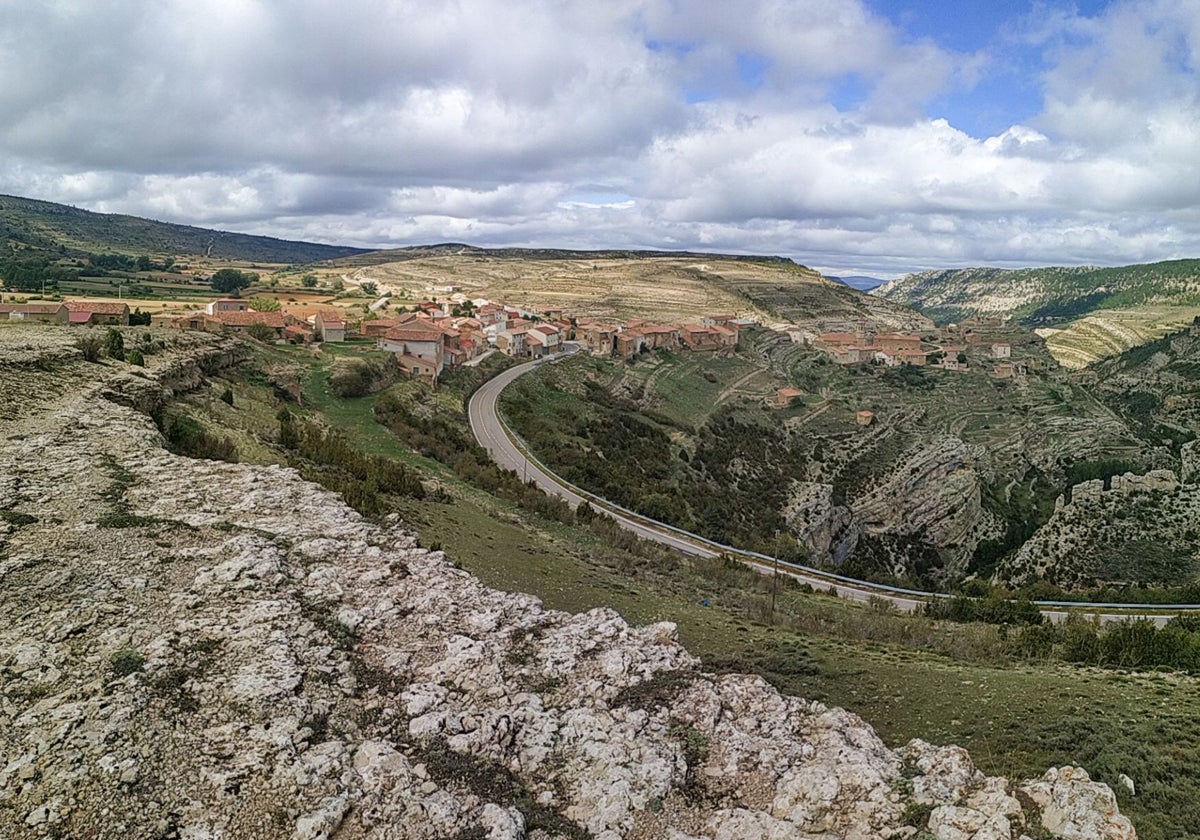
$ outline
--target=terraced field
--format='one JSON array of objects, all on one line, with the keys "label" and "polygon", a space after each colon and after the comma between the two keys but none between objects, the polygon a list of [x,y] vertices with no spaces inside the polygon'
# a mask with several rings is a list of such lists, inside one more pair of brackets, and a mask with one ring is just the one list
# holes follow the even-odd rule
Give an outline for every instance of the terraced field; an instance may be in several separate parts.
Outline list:
[{"label": "terraced field", "polygon": [[1063,367],[1079,369],[1101,359],[1118,355],[1124,351],[1156,339],[1190,324],[1195,317],[1200,316],[1200,307],[1159,305],[1117,310],[1104,310],[1077,320],[1060,329],[1041,329],[1036,331],[1045,338],[1047,349]]}]

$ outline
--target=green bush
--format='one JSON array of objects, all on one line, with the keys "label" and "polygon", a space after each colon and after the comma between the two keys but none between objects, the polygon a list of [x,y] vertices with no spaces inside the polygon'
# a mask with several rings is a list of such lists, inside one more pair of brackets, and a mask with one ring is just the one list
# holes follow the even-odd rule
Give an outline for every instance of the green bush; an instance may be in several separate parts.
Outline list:
[{"label": "green bush", "polygon": [[114,327],[110,327],[107,332],[105,340],[105,345],[106,355],[110,358],[117,360],[125,360],[125,353],[123,337],[120,331]]},{"label": "green bush", "polygon": [[92,362],[99,362],[104,349],[104,342],[99,336],[92,334],[88,334],[77,337],[75,341],[75,345],[80,351],[85,361]]},{"label": "green bush", "polygon": [[123,676],[142,671],[144,666],[144,657],[135,650],[126,648],[114,652],[110,658],[110,664],[112,668],[119,676]]},{"label": "green bush", "polygon": [[208,432],[194,419],[186,415],[179,414],[168,417],[159,417],[159,427],[167,441],[170,449],[178,454],[196,458],[225,461],[234,463],[238,461],[237,445],[231,440]]}]

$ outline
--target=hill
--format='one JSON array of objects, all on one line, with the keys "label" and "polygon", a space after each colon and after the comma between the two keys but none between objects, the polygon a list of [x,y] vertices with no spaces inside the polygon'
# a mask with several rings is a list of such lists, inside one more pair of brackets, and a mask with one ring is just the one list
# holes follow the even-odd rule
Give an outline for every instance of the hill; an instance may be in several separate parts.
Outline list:
[{"label": "hill", "polygon": [[445,294],[454,288],[472,297],[488,297],[535,309],[564,308],[575,314],[604,318],[688,319],[716,312],[729,312],[770,322],[796,322],[864,316],[898,328],[923,328],[929,321],[905,306],[865,294],[785,258],[653,251],[574,251],[539,249],[481,249],[457,243],[359,255],[336,263],[347,268],[347,280],[358,283],[370,282],[408,302]]},{"label": "hill", "polygon": [[[248,435],[232,464],[169,453],[142,411],[193,388],[194,400],[164,407],[174,429],[192,412],[222,418],[221,436],[260,413],[282,433],[269,370],[229,367],[249,352],[308,366],[324,362],[301,348],[236,346],[194,334],[155,353],[147,370],[82,362],[65,327],[37,334],[15,327],[0,336],[1,389],[30,395],[4,423],[0,463],[13,466],[0,485],[6,557],[0,652],[5,658],[0,743],[15,778],[0,823],[5,836],[86,836],[134,825],[167,826],[157,834],[250,836],[481,837],[498,825],[511,837],[685,837],[675,827],[708,826],[704,836],[800,835],[816,824],[826,836],[912,836],[918,826],[943,835],[949,820],[988,820],[1005,837],[1018,827],[1038,837],[1136,838],[1111,791],[1066,764],[1077,754],[1105,781],[1127,771],[1139,781],[1139,798],[1124,797],[1150,840],[1193,838],[1192,752],[1169,747],[1194,741],[1196,716],[1188,677],[1144,676],[1104,682],[1077,668],[1005,669],[883,648],[878,641],[848,646],[722,608],[736,596],[737,571],[718,567],[701,608],[694,585],[659,586],[657,580],[690,568],[682,559],[621,557],[619,540],[573,531],[532,564],[542,529],[522,528],[503,546],[489,539],[522,512],[508,508],[484,539],[462,520],[473,503],[442,475],[440,498],[420,502],[446,523],[425,536],[479,540],[474,553],[425,549],[394,517],[365,519],[304,478],[335,481],[359,502],[402,488],[351,494],[363,480],[321,465],[345,445],[325,434],[293,440],[312,455],[278,470],[292,444]],[[609,608],[569,614],[527,596],[498,593],[449,561],[528,573],[544,600],[578,597],[605,574],[623,584],[610,590],[651,626],[633,627]],[[889,704],[898,729],[882,740],[854,715],[777,693],[763,679],[739,677],[742,647],[752,650],[773,683],[855,686],[846,696]],[[909,731],[942,740],[947,726],[980,744],[980,761],[1007,765],[1008,775],[1041,777],[1027,784],[983,777],[964,751],[910,740]],[[714,672],[675,641],[691,614],[725,654]],[[827,597],[787,587],[778,603],[824,607],[822,619],[847,608]],[[844,626],[925,626],[925,619],[859,611]],[[1172,708],[1152,716],[1134,713],[1182,683]],[[841,793],[817,799],[813,779],[836,779]],[[369,405],[336,404],[337,415],[370,416]],[[986,700],[987,720],[961,711]],[[448,394],[415,393],[425,408]],[[397,456],[416,457],[384,434]],[[233,404],[212,395],[232,385]]]},{"label": "hill", "polygon": [[[1013,360],[1030,374],[1000,380],[982,344],[966,346],[964,370],[833,364],[825,353],[769,330],[745,330],[739,352],[721,356],[659,351],[629,365],[582,357],[537,371],[512,385],[501,403],[515,429],[550,467],[572,482],[621,505],[722,542],[771,553],[800,550],[816,563],[849,574],[942,588],[972,574],[990,577],[998,558],[1016,549],[1051,512],[1076,465],[1113,460],[1140,463],[1143,445],[1125,425],[1083,389],[1071,387],[1036,335],[1013,326],[994,328],[988,340],[1011,342]],[[771,402],[781,387],[798,388],[799,394],[784,408]],[[858,423],[861,410],[874,412],[866,426]]]},{"label": "hill", "polygon": [[53,257],[109,253],[132,255],[202,256],[214,259],[289,264],[331,260],[365,252],[361,249],[278,239],[155,221],[126,215],[97,213],[61,204],[11,196],[0,196],[0,248],[20,253],[22,257],[43,256]]},{"label": "hill", "polygon": [[1041,330],[1051,352],[1064,366],[1078,368],[1161,336],[1184,325],[1200,312],[1200,260],[1180,260],[1118,267],[1052,267],[1016,269],[976,268],[930,271],[911,274],[880,287],[873,294],[915,308],[939,322],[957,321],[980,315],[1012,316],[1026,325]]}]

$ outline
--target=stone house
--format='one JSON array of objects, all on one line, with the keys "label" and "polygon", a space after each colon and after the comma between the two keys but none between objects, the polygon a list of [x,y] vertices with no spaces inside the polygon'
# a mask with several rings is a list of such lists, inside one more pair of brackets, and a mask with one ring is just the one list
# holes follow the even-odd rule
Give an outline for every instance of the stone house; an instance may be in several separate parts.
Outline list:
[{"label": "stone house", "polygon": [[434,381],[444,368],[446,355],[445,351],[446,337],[443,331],[432,325],[419,319],[394,328],[386,333],[378,342],[378,347],[396,354],[398,363],[407,368],[413,366],[402,357],[412,357],[423,361],[432,371]]},{"label": "stone house", "polygon": [[526,336],[526,341],[530,354],[536,357],[557,353],[561,347],[562,332],[555,326],[546,324],[540,324],[528,329]]},{"label": "stone house", "polygon": [[208,303],[205,307],[205,313],[209,315],[216,315],[226,312],[243,312],[248,311],[249,307],[248,301],[238,298],[218,298]]},{"label": "stone house", "polygon": [[767,400],[769,405],[777,409],[783,409],[789,407],[794,400],[803,396],[804,392],[798,389],[791,387],[779,388],[775,395]]},{"label": "stone house", "polygon": [[248,331],[252,325],[260,324],[272,330],[277,338],[282,338],[287,322],[282,312],[260,312],[252,310],[222,311],[215,315],[204,315],[204,330],[211,332],[226,332],[243,333]]},{"label": "stone house", "polygon": [[615,340],[618,333],[618,327],[593,323],[582,323],[576,326],[576,339],[594,356],[610,356],[615,350]]},{"label": "stone house", "polygon": [[322,312],[318,312],[313,318],[313,324],[315,333],[322,342],[344,342],[346,337],[346,324],[338,315]]},{"label": "stone house", "polygon": [[68,322],[72,324],[93,325],[128,326],[130,318],[130,310],[128,305],[122,302],[92,302],[70,301],[65,304],[68,310]]},{"label": "stone house", "polygon": [[9,320],[34,323],[54,323],[63,324],[68,323],[69,311],[65,303],[30,303],[7,306]]},{"label": "stone house", "polygon": [[525,326],[507,328],[497,333],[496,338],[496,346],[498,350],[510,356],[521,357],[529,355],[530,351],[527,337],[530,328]]}]

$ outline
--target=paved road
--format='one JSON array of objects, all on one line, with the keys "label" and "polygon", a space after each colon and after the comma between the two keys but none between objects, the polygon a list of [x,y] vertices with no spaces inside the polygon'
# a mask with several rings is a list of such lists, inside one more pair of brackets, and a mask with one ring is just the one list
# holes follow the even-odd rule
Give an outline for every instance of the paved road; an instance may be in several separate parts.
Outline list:
[{"label": "paved road", "polygon": [[[498,415],[497,401],[504,388],[517,378],[535,369],[539,363],[529,362],[506,370],[481,386],[470,399],[468,406],[469,423],[474,436],[500,466],[513,470],[526,481],[533,481],[546,492],[564,498],[573,508],[585,500],[611,517],[622,527],[640,536],[693,556],[716,557],[722,552],[707,545],[702,537],[654,525],[615,509],[613,505],[573,486],[550,473],[533,460],[516,444]],[[781,573],[826,591],[832,588],[844,599],[865,603],[875,599],[890,602],[897,611],[913,612],[925,599],[894,594],[865,581],[847,583],[758,560],[739,557],[742,561],[763,574]],[[1111,611],[1101,608],[1089,611],[1086,604],[1080,604],[1071,611],[1088,617],[1095,616],[1105,623],[1140,617],[1148,618],[1161,627],[1171,615],[1124,610]],[[1042,607],[1042,614],[1052,621],[1061,622],[1071,613],[1062,608]]]}]

